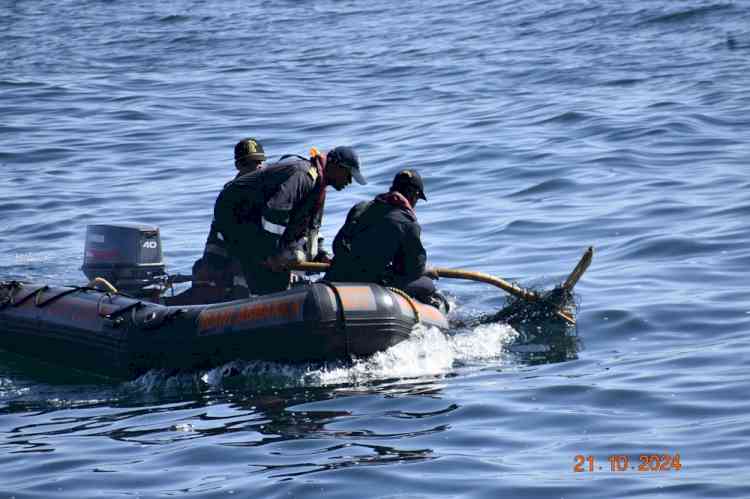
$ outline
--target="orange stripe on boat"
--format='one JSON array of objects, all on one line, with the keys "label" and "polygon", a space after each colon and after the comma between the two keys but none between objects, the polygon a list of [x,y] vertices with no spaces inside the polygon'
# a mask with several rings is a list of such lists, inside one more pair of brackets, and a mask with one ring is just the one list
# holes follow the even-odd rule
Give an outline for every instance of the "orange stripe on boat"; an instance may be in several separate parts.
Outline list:
[{"label": "orange stripe on boat", "polygon": [[414,311],[410,303],[402,296],[396,293],[392,293],[392,297],[396,300],[403,315],[407,317],[414,318],[415,316]]},{"label": "orange stripe on boat", "polygon": [[344,309],[347,311],[377,311],[376,297],[369,286],[341,286],[338,289]]},{"label": "orange stripe on boat", "polygon": [[229,326],[246,325],[250,323],[262,323],[266,325],[270,323],[280,324],[286,322],[290,323],[302,320],[302,303],[297,297],[289,299],[266,300],[220,308],[208,309],[200,313],[198,320],[199,334],[209,330],[223,329]]},{"label": "orange stripe on boat", "polygon": [[442,328],[448,328],[449,326],[448,322],[445,316],[437,309],[431,306],[417,302],[416,301],[416,305],[420,315],[422,322],[430,323]]}]

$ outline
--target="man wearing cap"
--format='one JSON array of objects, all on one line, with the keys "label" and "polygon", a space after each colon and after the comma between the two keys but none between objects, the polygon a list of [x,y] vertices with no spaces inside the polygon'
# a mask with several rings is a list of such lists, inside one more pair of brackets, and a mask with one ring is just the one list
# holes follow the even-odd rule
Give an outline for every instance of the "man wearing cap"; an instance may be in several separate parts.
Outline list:
[{"label": "man wearing cap", "polygon": [[360,171],[359,157],[351,147],[339,145],[325,154],[313,149],[310,158],[293,155],[284,156],[276,163],[268,164],[256,171],[243,175],[228,183],[217,198],[214,209],[214,217],[217,236],[223,240],[229,254],[239,260],[250,291],[254,294],[265,294],[288,289],[291,273],[284,267],[290,263],[303,259],[303,246],[316,243],[309,235],[320,227],[327,186],[331,185],[337,190],[342,190],[354,180],[361,184],[367,183]]},{"label": "man wearing cap", "polygon": [[430,297],[436,293],[432,279],[426,274],[426,252],[421,241],[421,230],[414,209],[419,199],[426,200],[422,178],[416,170],[406,169],[397,173],[388,192],[378,195],[372,201],[359,203],[350,210],[345,223],[336,236],[333,243],[334,257],[324,280],[351,282],[374,282],[400,288],[421,301],[430,302]]},{"label": "man wearing cap", "polygon": [[[215,220],[212,221],[203,254],[193,265],[194,288],[199,289],[195,298],[198,303],[242,298],[248,295],[243,286],[235,286],[236,281],[235,276],[242,276],[241,267],[237,259],[230,257],[225,242],[217,232]],[[235,179],[257,170],[267,158],[262,144],[252,137],[241,139],[234,147],[234,164],[237,171]]]}]

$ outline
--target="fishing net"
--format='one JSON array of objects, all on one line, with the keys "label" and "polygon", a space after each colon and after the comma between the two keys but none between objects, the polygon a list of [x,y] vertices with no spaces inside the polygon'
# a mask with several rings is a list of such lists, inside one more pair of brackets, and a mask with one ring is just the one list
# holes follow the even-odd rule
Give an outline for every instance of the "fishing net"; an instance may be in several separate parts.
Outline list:
[{"label": "fishing net", "polygon": [[539,281],[523,288],[535,294],[540,298],[533,301],[507,294],[502,307],[498,312],[481,314],[463,321],[454,322],[454,327],[473,329],[482,324],[503,323],[510,325],[518,334],[513,343],[508,347],[508,351],[518,355],[525,364],[535,364],[560,362],[577,358],[577,353],[583,346],[577,334],[575,319],[580,301],[571,289],[560,284],[550,289]]},{"label": "fishing net", "polygon": [[546,291],[532,289],[541,297],[534,302],[511,296],[507,297],[504,307],[498,313],[486,315],[484,320],[494,322],[503,322],[512,326],[520,336],[510,351],[523,355],[528,363],[540,363],[555,362],[574,359],[582,346],[577,334],[576,316],[580,301],[571,290],[560,285]]}]

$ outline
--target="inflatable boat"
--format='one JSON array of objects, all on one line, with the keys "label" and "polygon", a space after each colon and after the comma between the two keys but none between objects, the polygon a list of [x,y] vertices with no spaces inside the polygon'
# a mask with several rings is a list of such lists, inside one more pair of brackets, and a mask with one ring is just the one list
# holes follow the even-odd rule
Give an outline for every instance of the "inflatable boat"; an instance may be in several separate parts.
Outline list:
[{"label": "inflatable boat", "polygon": [[[187,304],[178,296],[167,297],[166,293],[178,280],[165,272],[158,228],[131,224],[88,226],[82,271],[91,281],[85,286],[50,286],[42,283],[0,282],[0,349],[58,364],[118,378],[134,378],[152,369],[189,370],[218,366],[233,360],[256,360],[286,362],[348,361],[355,357],[367,357],[408,339],[416,324],[446,329],[450,326],[441,308],[416,301],[401,290],[368,283],[309,282],[279,293],[226,301]],[[559,318],[571,319],[560,312],[561,300],[554,300],[542,318],[538,316],[541,301],[534,304],[534,319],[518,304],[509,306],[489,320],[511,323],[524,335],[527,329],[539,338],[540,324],[548,331],[559,331],[564,336],[569,324]],[[569,291],[586,268],[571,274]],[[183,297],[200,287],[195,280]]]},{"label": "inflatable boat", "polygon": [[166,306],[85,286],[57,287],[27,283],[0,283],[0,348],[54,363],[96,372],[110,377],[133,378],[151,369],[191,369],[212,367],[237,359],[247,359],[289,362],[334,360],[368,356],[407,339],[416,323],[447,329],[448,321],[437,308],[420,303],[397,291],[374,284],[315,283],[267,296],[216,304],[184,306]]}]

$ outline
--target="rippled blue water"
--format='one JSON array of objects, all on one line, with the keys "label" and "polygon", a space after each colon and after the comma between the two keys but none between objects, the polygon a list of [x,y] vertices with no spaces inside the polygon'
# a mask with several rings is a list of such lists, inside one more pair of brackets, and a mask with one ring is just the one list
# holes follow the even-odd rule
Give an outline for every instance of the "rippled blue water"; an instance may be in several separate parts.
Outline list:
[{"label": "rippled blue water", "polygon": [[[514,331],[498,323],[451,336],[424,330],[412,341],[351,367],[316,368],[248,363],[180,377],[151,373],[130,383],[113,384],[0,352],[0,496],[17,498],[82,497],[567,497],[748,497],[749,407],[746,397],[750,360],[749,242],[750,8],[742,1],[404,1],[122,2],[1,0],[0,5],[0,278],[40,279],[58,283],[79,282],[85,225],[105,221],[137,221],[160,226],[170,271],[186,273],[201,250],[217,191],[233,174],[232,147],[239,138],[253,134],[272,156],[349,143],[359,148],[370,184],[329,195],[324,230],[329,242],[352,204],[386,189],[395,171],[407,165],[423,172],[429,201],[417,207],[431,261],[438,266],[472,268],[539,286],[561,280],[590,243],[598,249],[592,266],[578,286],[580,352],[568,362],[532,364],[507,352]],[[503,298],[490,287],[442,280],[464,316],[496,309]],[[681,471],[638,472],[639,454],[681,454]],[[628,455],[637,469],[611,473],[608,456]],[[574,472],[575,455],[593,456],[601,470]]]}]

